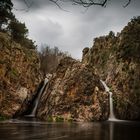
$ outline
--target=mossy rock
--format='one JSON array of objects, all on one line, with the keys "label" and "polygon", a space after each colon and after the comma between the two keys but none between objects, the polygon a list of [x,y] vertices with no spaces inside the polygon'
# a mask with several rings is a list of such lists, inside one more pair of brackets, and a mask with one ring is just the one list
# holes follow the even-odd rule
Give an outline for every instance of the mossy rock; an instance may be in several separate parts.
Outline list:
[{"label": "mossy rock", "polygon": [[58,122],[64,122],[64,118],[60,116],[56,116],[55,121]]},{"label": "mossy rock", "polygon": [[6,117],[0,115],[0,121],[3,121],[7,119]]},{"label": "mossy rock", "polygon": [[47,122],[53,122],[53,117],[47,117]]}]

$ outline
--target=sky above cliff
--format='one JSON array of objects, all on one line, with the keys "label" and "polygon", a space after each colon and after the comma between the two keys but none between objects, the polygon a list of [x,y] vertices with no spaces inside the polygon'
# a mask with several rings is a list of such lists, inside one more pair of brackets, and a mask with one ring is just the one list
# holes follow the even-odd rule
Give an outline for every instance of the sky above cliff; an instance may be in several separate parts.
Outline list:
[{"label": "sky above cliff", "polygon": [[125,25],[129,22],[132,17],[140,15],[140,0],[132,0],[131,4],[124,8],[123,7],[127,0],[114,0],[110,0],[105,8],[98,6],[93,6],[87,9],[80,6],[76,6],[72,5],[68,2],[59,5],[65,10],[62,10],[52,3],[47,0],[29,0],[31,7],[28,9],[23,0],[12,0],[14,7],[13,11],[16,16],[20,21],[24,22],[29,30],[29,37],[35,41],[38,46],[39,51],[41,44],[47,44],[51,47],[57,46],[61,51],[67,51],[75,58],[81,59],[82,53],[82,49],[86,47],[91,47],[93,43],[94,38],[99,36],[108,34],[111,30],[116,33],[121,31]]}]

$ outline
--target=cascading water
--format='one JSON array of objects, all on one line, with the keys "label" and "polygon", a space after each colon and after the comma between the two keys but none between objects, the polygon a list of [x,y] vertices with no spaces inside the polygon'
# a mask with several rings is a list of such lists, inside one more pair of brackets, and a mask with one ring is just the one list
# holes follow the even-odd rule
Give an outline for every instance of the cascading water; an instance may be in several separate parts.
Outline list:
[{"label": "cascading water", "polygon": [[109,101],[110,105],[109,103],[110,109],[109,121],[110,120],[116,120],[113,109],[113,105],[112,92],[110,92],[110,90],[108,86],[106,85],[104,81],[100,80],[103,85],[105,89],[105,91],[109,93]]},{"label": "cascading water", "polygon": [[110,113],[109,120],[115,120],[116,119],[114,113],[113,109],[113,105],[112,92],[109,92],[110,98],[109,97],[110,107]]},{"label": "cascading water", "polygon": [[25,117],[29,117],[34,118],[35,117],[39,102],[42,95],[48,82],[52,76],[52,74],[47,74],[45,79],[44,80],[44,81],[41,87],[37,93],[37,96],[33,101],[31,105],[32,109],[30,112],[30,114],[26,115],[25,116]]},{"label": "cascading water", "polygon": [[38,96],[35,101],[34,104],[33,110],[32,111],[30,115],[28,115],[34,117],[35,116],[38,105],[39,101],[41,97],[41,95],[42,95],[47,83],[48,83],[48,78],[45,78],[44,83],[41,89],[38,94]]}]

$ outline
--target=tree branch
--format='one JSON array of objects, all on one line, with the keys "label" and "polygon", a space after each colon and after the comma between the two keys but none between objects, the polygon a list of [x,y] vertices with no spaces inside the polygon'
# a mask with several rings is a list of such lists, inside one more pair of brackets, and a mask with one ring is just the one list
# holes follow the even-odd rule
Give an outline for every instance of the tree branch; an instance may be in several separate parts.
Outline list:
[{"label": "tree branch", "polygon": [[126,8],[131,2],[131,0],[127,0],[129,1],[122,7]]},{"label": "tree branch", "polygon": [[94,0],[70,0],[72,1],[74,5],[81,5],[85,7],[89,7],[93,5],[98,5],[103,7],[107,4],[108,0],[105,0],[97,2]]},{"label": "tree branch", "polygon": [[68,12],[68,11],[64,9],[60,6],[58,2],[62,0],[48,0],[53,3],[59,8],[64,11]]},{"label": "tree branch", "polygon": [[[74,5],[80,5],[87,8],[91,6],[96,5],[100,6],[105,7],[107,3],[109,0],[68,0]],[[63,2],[69,2],[66,0],[48,0],[53,3],[59,8],[62,10],[66,11],[67,12],[69,11],[64,10],[60,5],[61,2],[65,3]],[[28,8],[28,9],[32,6],[33,2],[29,3],[29,0],[23,0],[26,5]],[[128,6],[131,2],[133,0],[128,0],[128,2],[124,5],[123,6],[124,8]]]}]

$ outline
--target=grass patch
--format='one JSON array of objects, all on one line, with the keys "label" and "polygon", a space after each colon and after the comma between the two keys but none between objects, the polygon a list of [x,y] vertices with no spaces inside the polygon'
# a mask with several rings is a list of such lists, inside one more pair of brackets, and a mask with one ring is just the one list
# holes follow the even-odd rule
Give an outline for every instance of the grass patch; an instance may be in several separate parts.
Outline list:
[{"label": "grass patch", "polygon": [[56,120],[55,118],[56,122],[63,122],[64,120],[64,118],[60,116],[56,116]]},{"label": "grass patch", "polygon": [[53,117],[47,117],[47,122],[53,122]]},{"label": "grass patch", "polygon": [[10,74],[12,78],[18,77],[19,76],[19,72],[14,68],[12,70],[11,68]]},{"label": "grass patch", "polygon": [[0,115],[0,121],[3,121],[7,119],[6,117]]}]

